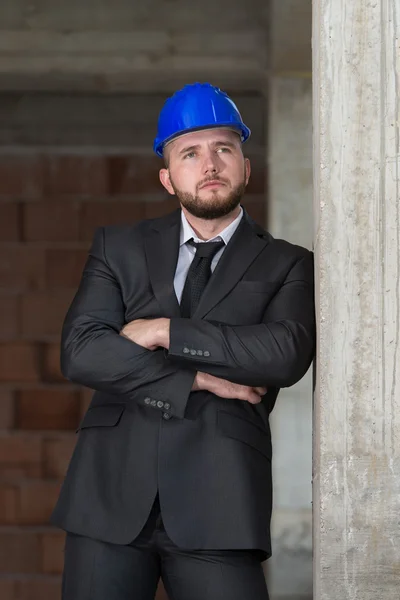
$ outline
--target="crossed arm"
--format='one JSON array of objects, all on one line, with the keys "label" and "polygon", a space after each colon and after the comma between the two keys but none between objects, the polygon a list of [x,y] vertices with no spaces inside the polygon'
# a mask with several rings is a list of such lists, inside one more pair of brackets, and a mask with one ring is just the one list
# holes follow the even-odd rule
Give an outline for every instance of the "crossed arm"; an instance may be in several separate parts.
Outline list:
[{"label": "crossed arm", "polygon": [[[269,385],[280,387],[293,384],[305,373],[311,361],[314,347],[314,331],[312,301],[312,286],[300,276],[308,267],[300,262],[291,270],[292,276],[273,300],[261,325],[231,327],[203,321],[192,321],[188,319],[159,319],[140,321],[125,324],[125,311],[120,288],[107,261],[104,250],[104,229],[97,230],[78,291],[67,314],[62,331],[61,360],[62,372],[68,379],[94,389],[114,395],[123,395],[134,400],[138,392],[171,402],[175,417],[183,418],[190,392],[199,389],[208,389],[223,396],[223,390],[216,379],[220,378],[237,384],[236,398],[251,390],[253,401],[257,401],[264,390],[257,389]],[[194,356],[183,353],[184,343],[189,338],[198,347],[205,344],[211,349],[209,358]]]},{"label": "crossed arm", "polygon": [[[134,321],[123,328],[122,333],[137,343],[150,349],[161,347],[167,350],[168,360],[185,367],[190,367],[208,374],[248,386],[261,386],[288,387],[297,382],[306,372],[314,355],[315,335],[314,306],[312,278],[312,257],[310,253],[300,259],[292,268],[284,284],[268,306],[260,324],[240,326],[230,326],[210,321],[183,319],[157,319],[150,321]],[[199,353],[190,349],[208,349]]]},{"label": "crossed arm", "polygon": [[157,400],[168,400],[172,406],[174,417],[183,418],[190,392],[200,389],[207,389],[222,396],[242,398],[249,401],[258,402],[263,391],[257,392],[242,386],[222,382],[211,376],[199,375],[194,367],[178,365],[167,360],[160,344],[156,349],[150,350],[121,334],[125,324],[125,310],[120,288],[107,261],[104,250],[104,231],[101,227],[96,232],[79,288],[67,313],[62,330],[61,347],[61,371],[67,379],[95,390],[115,396],[121,395],[135,402],[140,397],[150,396]]}]

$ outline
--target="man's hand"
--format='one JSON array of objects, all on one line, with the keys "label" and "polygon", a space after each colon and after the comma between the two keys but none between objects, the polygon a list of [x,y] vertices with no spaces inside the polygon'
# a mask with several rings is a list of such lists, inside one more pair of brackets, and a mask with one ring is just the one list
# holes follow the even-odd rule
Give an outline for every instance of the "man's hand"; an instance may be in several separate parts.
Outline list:
[{"label": "man's hand", "polygon": [[160,347],[168,349],[170,344],[170,319],[164,318],[160,318],[156,319],[138,319],[126,324],[120,332],[120,335],[124,336],[137,344],[149,350],[155,350]]},{"label": "man's hand", "polygon": [[266,387],[253,387],[237,384],[199,371],[196,375],[191,391],[207,390],[223,398],[232,399],[238,399],[246,401],[252,404],[257,404],[261,402],[261,397],[268,392]]}]

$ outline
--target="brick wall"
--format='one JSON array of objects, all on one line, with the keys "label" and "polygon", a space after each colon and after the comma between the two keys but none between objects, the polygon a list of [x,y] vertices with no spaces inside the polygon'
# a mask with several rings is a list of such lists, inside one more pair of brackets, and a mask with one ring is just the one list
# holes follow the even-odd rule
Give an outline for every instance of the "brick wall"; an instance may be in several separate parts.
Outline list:
[{"label": "brick wall", "polygon": [[[62,321],[79,281],[94,229],[104,224],[135,221],[164,214],[176,207],[176,201],[162,193],[158,179],[159,160],[141,147],[151,147],[154,124],[143,135],[140,149],[126,143],[118,145],[114,137],[118,127],[104,136],[107,123],[91,123],[85,137],[82,132],[83,123],[74,122],[75,133],[55,118],[52,123],[46,110],[32,123],[27,110],[25,120],[14,115],[0,133],[0,489],[0,599],[5,600],[54,600],[60,597],[60,576],[62,569],[63,533],[48,527],[48,520],[75,443],[75,430],[91,398],[91,392],[64,380],[59,370],[59,340]],[[253,163],[253,176],[246,205],[251,215],[261,223],[265,222],[265,165],[263,147],[254,143],[249,148]],[[82,140],[79,146],[62,145],[63,135]],[[93,98],[92,109],[86,109],[88,115],[95,110],[97,101]],[[16,107],[18,97],[12,97]],[[258,106],[265,106],[262,98]],[[36,107],[41,102],[35,97]]]}]

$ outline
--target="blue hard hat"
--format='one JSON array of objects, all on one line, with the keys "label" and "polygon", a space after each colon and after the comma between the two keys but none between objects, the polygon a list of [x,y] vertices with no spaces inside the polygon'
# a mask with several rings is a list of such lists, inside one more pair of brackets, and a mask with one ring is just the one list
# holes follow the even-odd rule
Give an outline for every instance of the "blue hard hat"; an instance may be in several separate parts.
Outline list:
[{"label": "blue hard hat", "polygon": [[154,141],[153,149],[158,156],[162,157],[164,146],[174,138],[188,132],[215,127],[229,127],[237,130],[241,137],[241,141],[245,142],[250,136],[250,130],[243,122],[240,114],[236,106],[226,93],[208,83],[196,83],[187,85],[166,100],[159,117],[157,135]]}]

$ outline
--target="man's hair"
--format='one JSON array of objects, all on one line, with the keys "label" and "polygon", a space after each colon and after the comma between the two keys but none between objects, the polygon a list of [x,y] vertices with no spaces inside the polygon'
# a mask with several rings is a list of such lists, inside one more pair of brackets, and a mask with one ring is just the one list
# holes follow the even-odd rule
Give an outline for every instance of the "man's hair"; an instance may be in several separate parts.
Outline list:
[{"label": "man's hair", "polygon": [[163,157],[165,168],[168,169],[169,167],[170,162],[169,158],[170,152],[170,148],[168,148],[168,143],[163,149]]}]

